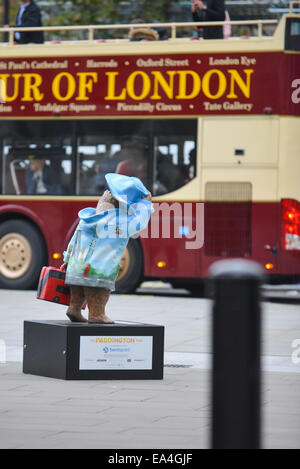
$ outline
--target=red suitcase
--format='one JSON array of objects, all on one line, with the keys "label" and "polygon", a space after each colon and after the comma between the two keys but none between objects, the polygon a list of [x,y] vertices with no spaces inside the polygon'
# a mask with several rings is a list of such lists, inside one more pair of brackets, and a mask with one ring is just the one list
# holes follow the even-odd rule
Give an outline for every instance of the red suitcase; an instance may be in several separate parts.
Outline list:
[{"label": "red suitcase", "polygon": [[43,267],[41,273],[37,293],[37,298],[39,299],[57,303],[64,305],[70,305],[70,289],[65,283],[65,265],[62,265],[60,269],[52,267]]}]

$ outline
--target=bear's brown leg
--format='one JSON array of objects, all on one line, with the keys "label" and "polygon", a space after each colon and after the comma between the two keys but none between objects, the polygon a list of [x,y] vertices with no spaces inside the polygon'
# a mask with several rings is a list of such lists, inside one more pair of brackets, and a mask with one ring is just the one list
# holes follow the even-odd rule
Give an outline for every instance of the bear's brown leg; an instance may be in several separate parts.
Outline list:
[{"label": "bear's brown leg", "polygon": [[107,303],[110,296],[110,291],[102,288],[88,287],[84,287],[84,294],[88,303],[89,313],[88,323],[94,323],[111,324],[115,323],[105,314],[105,307]]},{"label": "bear's brown leg", "polygon": [[87,319],[83,317],[81,313],[82,307],[85,301],[84,291],[83,287],[79,286],[70,286],[71,296],[70,301],[70,305],[66,313],[69,319],[73,322],[87,322]]}]

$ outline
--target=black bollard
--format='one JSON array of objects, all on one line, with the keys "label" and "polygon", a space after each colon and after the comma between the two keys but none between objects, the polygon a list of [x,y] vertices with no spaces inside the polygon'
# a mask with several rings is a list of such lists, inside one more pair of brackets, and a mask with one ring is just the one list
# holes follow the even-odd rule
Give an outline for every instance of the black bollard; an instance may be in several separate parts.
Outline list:
[{"label": "black bollard", "polygon": [[213,366],[212,389],[212,449],[258,449],[261,445],[261,404],[260,400],[261,386],[261,373],[260,358],[261,336],[260,287],[263,275],[261,267],[255,262],[237,259],[231,260],[218,261],[211,267],[210,272],[213,279],[214,298],[213,317]]}]

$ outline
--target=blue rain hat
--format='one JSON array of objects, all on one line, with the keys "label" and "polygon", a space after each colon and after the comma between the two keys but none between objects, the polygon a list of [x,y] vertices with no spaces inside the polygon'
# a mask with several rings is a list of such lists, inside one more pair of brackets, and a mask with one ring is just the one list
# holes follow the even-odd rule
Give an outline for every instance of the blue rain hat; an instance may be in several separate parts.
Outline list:
[{"label": "blue rain hat", "polygon": [[142,196],[148,197],[149,192],[144,185],[138,178],[113,173],[109,173],[105,175],[108,186],[113,197],[120,202],[130,206],[131,205],[143,201]]}]

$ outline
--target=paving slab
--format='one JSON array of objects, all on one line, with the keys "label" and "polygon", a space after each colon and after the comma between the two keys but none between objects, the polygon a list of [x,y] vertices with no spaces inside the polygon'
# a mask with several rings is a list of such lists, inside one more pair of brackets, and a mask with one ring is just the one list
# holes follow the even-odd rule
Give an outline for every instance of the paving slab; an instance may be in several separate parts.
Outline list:
[{"label": "paving slab", "polygon": [[[208,448],[211,422],[210,388],[211,348],[211,301],[187,297],[176,297],[148,295],[112,295],[109,306],[109,315],[115,319],[160,324],[166,326],[165,363],[165,376],[163,380],[131,381],[65,381],[22,374],[23,320],[64,319],[65,307],[36,300],[34,292],[11,291],[1,290],[0,341],[5,344],[7,359],[0,363],[0,448],[72,449],[77,448],[129,449]],[[293,342],[300,337],[300,307],[296,304],[280,304],[263,302],[263,410],[263,442],[265,448],[300,448],[300,364],[292,362]]]}]

